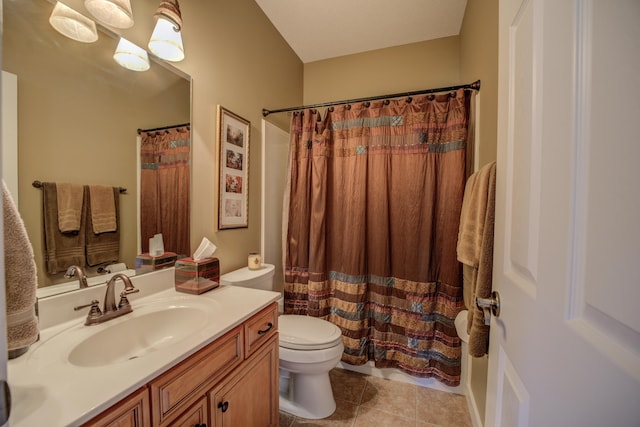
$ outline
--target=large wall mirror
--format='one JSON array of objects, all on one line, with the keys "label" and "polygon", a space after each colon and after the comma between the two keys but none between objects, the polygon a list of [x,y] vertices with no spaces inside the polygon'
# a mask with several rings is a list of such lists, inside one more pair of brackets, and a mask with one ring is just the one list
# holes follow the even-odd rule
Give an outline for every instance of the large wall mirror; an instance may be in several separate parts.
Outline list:
[{"label": "large wall mirror", "polygon": [[[97,42],[87,44],[74,41],[56,32],[47,22],[55,4],[46,0],[3,0],[2,70],[17,76],[17,98],[18,206],[34,249],[40,287],[50,287],[68,279],[45,273],[43,247],[42,190],[31,185],[35,181],[109,185],[127,189],[119,198],[120,225],[120,261],[133,269],[138,251],[138,227],[137,130],[155,128],[190,122],[191,77],[168,65],[152,61],[150,71],[136,72],[122,68],[112,59],[117,41],[109,31],[101,32]],[[140,0],[133,3],[134,19],[151,20],[157,0]],[[136,9],[145,11],[143,16],[136,16]],[[89,274],[96,274],[92,269],[87,269]]]}]

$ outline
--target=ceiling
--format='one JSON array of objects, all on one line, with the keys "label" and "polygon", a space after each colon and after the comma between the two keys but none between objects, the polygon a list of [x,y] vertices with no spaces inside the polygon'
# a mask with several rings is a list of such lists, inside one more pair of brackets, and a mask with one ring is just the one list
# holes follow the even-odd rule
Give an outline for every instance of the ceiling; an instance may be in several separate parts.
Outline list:
[{"label": "ceiling", "polygon": [[461,27],[467,0],[256,0],[256,2],[290,46],[304,63],[357,53],[444,37],[458,35]]}]

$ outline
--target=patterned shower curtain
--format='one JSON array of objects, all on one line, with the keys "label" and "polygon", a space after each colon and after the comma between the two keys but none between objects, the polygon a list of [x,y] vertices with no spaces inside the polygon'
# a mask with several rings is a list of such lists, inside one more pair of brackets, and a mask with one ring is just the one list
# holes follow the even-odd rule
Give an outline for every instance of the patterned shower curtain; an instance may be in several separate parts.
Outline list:
[{"label": "patterned shower curtain", "polygon": [[468,142],[470,92],[462,90],[449,94],[343,105],[328,110],[323,120],[316,111],[308,110],[292,115],[291,126],[288,226],[285,248],[285,312],[324,318],[341,327],[345,349],[342,360],[355,366],[373,360],[378,368],[395,367],[417,377],[432,377],[450,386],[459,385],[461,345],[453,321],[463,306],[461,268],[456,259],[456,243],[466,175],[465,165]]},{"label": "patterned shower curtain", "polygon": [[190,255],[190,130],[188,126],[183,126],[164,130],[142,132],[140,154],[141,160],[141,192],[140,196],[141,212],[141,233],[142,253],[149,252],[149,238],[158,233],[162,233],[165,251],[174,252],[181,255]]}]

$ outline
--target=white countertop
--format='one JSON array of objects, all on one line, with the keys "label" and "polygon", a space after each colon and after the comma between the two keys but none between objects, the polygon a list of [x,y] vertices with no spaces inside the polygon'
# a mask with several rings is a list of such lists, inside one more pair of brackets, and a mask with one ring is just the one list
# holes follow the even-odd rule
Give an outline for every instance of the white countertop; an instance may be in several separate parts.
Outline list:
[{"label": "white countertop", "polygon": [[[141,292],[130,299],[134,312],[95,326],[83,326],[85,310],[70,320],[52,325],[40,331],[40,340],[29,348],[27,353],[16,359],[8,361],[8,378],[12,396],[12,408],[9,422],[12,427],[27,426],[75,426],[87,421],[214,340],[279,298],[280,293],[229,286],[222,286],[200,295],[193,295],[175,292],[172,282],[169,289],[159,290],[145,297],[145,288],[132,279],[135,286],[140,288]],[[206,320],[194,331],[179,342],[131,360],[124,360],[103,366],[87,367],[77,366],[67,361],[73,343],[64,342],[71,336],[79,337],[122,322],[135,313],[137,305],[141,311],[146,305],[169,304],[190,303],[213,308]],[[60,304],[68,315],[68,305],[78,304],[78,296],[74,296],[73,301]],[[40,304],[41,318],[43,314],[43,300]],[[163,280],[174,276],[164,273]],[[117,295],[121,290],[119,285],[116,290]],[[123,327],[122,335],[128,331]]]}]

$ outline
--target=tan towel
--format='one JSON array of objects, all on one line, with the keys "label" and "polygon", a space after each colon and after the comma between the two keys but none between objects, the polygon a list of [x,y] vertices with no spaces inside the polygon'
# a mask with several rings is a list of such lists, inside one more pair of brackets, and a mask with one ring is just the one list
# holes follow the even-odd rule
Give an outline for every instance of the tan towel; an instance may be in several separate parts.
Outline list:
[{"label": "tan towel", "polygon": [[476,357],[482,357],[488,352],[489,332],[489,326],[484,324],[482,311],[475,306],[475,297],[490,298],[492,290],[492,278],[495,206],[495,189],[496,163],[492,162],[482,168],[470,177],[466,184],[462,210],[457,250],[458,260],[463,263],[463,279],[464,287],[463,291],[465,302],[469,311],[467,329],[469,334],[468,349],[470,355]]},{"label": "tan towel", "polygon": [[28,237],[23,221],[3,179],[3,213],[5,257],[5,276],[7,324],[7,345],[9,352],[27,347],[36,341],[38,336],[38,323],[35,311],[37,279],[33,249]]},{"label": "tan towel", "polygon": [[[43,203],[44,244],[46,271],[50,274],[54,274],[62,271],[66,271],[67,267],[74,265],[84,266],[86,264],[85,259],[85,221],[81,221],[80,229],[76,232],[64,233],[60,232],[58,224],[57,191],[56,183],[46,182],[42,185]],[[83,211],[86,211],[86,201],[83,205]]]},{"label": "tan towel", "polygon": [[[120,245],[119,208],[119,188],[113,187],[108,187],[113,201],[115,213],[114,218],[115,224],[114,231],[97,233],[94,232],[93,216],[85,209],[86,237],[86,261],[88,266],[94,266],[105,263],[116,262],[119,260]],[[93,194],[88,187],[85,187],[85,196],[87,200],[87,206],[93,206]]]},{"label": "tan towel", "polygon": [[70,183],[56,183],[57,198],[58,218],[58,224],[60,231],[64,233],[69,232],[78,232],[81,226],[83,202],[83,185]]},{"label": "tan towel", "polygon": [[489,193],[489,176],[491,172],[491,165],[495,165],[495,161],[485,166],[475,173],[470,176],[466,183],[461,211],[460,223],[457,247],[457,259],[462,263],[474,267],[478,267],[482,243],[483,229],[485,225],[485,215],[487,208]]},{"label": "tan towel", "polygon": [[96,185],[89,185],[90,203],[88,206],[90,213],[93,233],[98,234],[109,232],[117,231],[116,212],[115,201],[117,198],[117,194],[114,198],[114,190],[112,186]]}]

